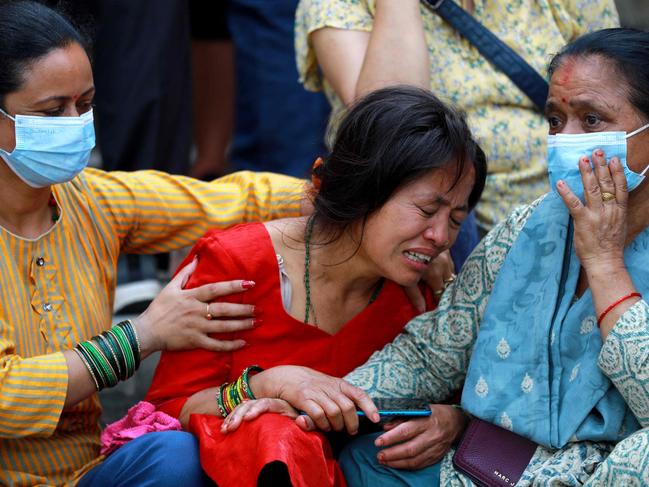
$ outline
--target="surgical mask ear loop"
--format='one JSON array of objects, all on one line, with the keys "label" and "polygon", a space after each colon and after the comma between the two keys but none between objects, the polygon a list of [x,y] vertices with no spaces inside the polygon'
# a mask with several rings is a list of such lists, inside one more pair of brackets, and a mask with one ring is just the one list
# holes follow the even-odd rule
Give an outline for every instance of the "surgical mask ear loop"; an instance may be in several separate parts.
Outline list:
[{"label": "surgical mask ear loop", "polygon": [[[626,139],[627,139],[643,131],[647,128],[649,127],[649,123],[648,123],[626,135]],[[647,172],[649,169],[649,163],[641,173],[639,173],[639,176],[644,177]]]},{"label": "surgical mask ear loop", "polygon": [[644,125],[628,134],[627,134],[625,138],[627,139],[643,131],[649,127],[649,123],[648,123]]},{"label": "surgical mask ear loop", "polygon": [[11,120],[15,122],[16,121],[14,117],[11,116],[1,108],[0,109],[0,113],[1,113]]}]

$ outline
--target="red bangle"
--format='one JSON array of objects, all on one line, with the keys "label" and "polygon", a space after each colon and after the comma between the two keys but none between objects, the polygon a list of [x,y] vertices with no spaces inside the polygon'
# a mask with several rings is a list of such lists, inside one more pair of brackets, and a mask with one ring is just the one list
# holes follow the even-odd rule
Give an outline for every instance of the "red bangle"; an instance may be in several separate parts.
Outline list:
[{"label": "red bangle", "polygon": [[603,320],[608,313],[617,306],[623,302],[634,297],[642,298],[641,294],[637,292],[633,292],[620,298],[605,309],[600,315],[597,322],[598,327],[600,327]]}]

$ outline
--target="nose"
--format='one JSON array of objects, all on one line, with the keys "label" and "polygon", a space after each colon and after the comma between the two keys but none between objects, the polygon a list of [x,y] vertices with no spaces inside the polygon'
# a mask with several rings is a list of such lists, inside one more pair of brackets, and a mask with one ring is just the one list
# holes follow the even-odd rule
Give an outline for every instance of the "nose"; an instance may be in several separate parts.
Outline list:
[{"label": "nose", "polygon": [[577,134],[585,132],[582,127],[580,122],[576,118],[572,118],[567,121],[562,130],[557,133],[568,134]]},{"label": "nose", "polygon": [[432,242],[435,247],[445,249],[450,246],[450,236],[448,220],[441,218],[435,218],[423,233],[424,238]]}]

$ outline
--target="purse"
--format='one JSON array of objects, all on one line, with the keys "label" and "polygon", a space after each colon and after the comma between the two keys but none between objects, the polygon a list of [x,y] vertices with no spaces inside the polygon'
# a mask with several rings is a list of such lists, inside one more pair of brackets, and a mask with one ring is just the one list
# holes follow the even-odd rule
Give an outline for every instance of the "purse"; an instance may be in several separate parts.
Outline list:
[{"label": "purse", "polygon": [[518,54],[465,10],[451,0],[421,0],[426,6],[454,28],[481,53],[484,58],[509,77],[516,86],[531,99],[538,109],[543,113],[548,93],[549,86],[546,80]]},{"label": "purse", "polygon": [[477,418],[472,418],[465,432],[453,457],[453,464],[456,469],[466,475],[477,485],[481,487],[511,487],[515,486],[529,463],[537,447],[536,443],[513,432]]}]

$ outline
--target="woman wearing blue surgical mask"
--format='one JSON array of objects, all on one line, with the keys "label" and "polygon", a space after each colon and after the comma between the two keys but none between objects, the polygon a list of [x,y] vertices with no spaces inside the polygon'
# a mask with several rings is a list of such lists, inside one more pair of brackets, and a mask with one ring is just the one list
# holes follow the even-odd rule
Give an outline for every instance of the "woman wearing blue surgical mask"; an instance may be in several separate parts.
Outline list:
[{"label": "woman wearing blue surgical mask", "polygon": [[[95,88],[85,40],[63,16],[33,0],[0,1],[0,485],[70,485],[92,470],[91,485],[200,485],[204,482],[194,438],[182,432],[153,433],[126,445],[101,464],[99,452],[99,403],[95,392],[132,376],[140,362],[155,351],[202,348],[211,351],[231,351],[245,346],[244,340],[221,340],[218,333],[251,329],[254,322],[252,305],[214,302],[226,295],[245,292],[256,285],[245,274],[237,281],[204,284],[194,289],[183,289],[197,263],[186,265],[139,318],[111,326],[117,259],[119,253],[159,253],[191,245],[208,230],[248,221],[301,215],[304,181],[270,173],[239,172],[209,183],[152,171],[109,173],[86,167],[94,142],[92,104]],[[407,290],[418,308],[423,300],[415,285]],[[151,80],[153,90],[165,80]],[[445,278],[432,274],[432,282]]]},{"label": "woman wearing blue surgical mask", "polygon": [[[583,36],[562,49],[550,65],[550,89],[546,108],[550,134],[549,161],[554,190],[530,205],[516,211],[482,240],[434,311],[412,320],[403,334],[342,381],[304,368],[274,367],[249,379],[253,395],[270,399],[240,405],[225,422],[229,432],[264,411],[307,412],[295,420],[304,428],[358,428],[355,406],[363,409],[371,419],[377,411],[370,397],[416,397],[439,403],[463,382],[462,407],[471,415],[510,430],[538,444],[519,481],[509,478],[507,485],[649,485],[649,184],[644,177],[649,161],[649,33],[627,29],[607,29]],[[472,480],[452,467],[453,447],[439,436],[448,423],[440,409],[433,406],[431,418],[389,423],[382,433],[359,438],[344,449],[339,460],[349,486],[436,485],[470,485]],[[501,457],[503,467],[511,466],[512,458]]]},{"label": "woman wearing blue surgical mask", "polygon": [[[92,105],[95,89],[85,39],[59,14],[35,1],[0,2],[0,485],[69,485],[99,463],[99,420],[101,411],[96,392],[134,374],[139,362],[155,351],[199,347],[222,352],[242,347],[244,342],[218,340],[218,332],[248,329],[253,323],[251,306],[235,304],[218,306],[210,304],[222,295],[243,292],[255,284],[241,280],[209,284],[193,290],[182,290],[195,264],[178,274],[138,319],[110,328],[119,252],[144,253],[164,252],[189,245],[209,229],[228,226],[246,220],[299,215],[303,181],[278,175],[238,173],[210,184],[157,172],[111,173],[86,168],[94,142]],[[135,446],[136,456],[125,451],[119,467],[110,472],[110,485],[177,485],[180,481],[199,486],[203,481],[195,441],[189,434],[176,431],[156,434]]]}]

